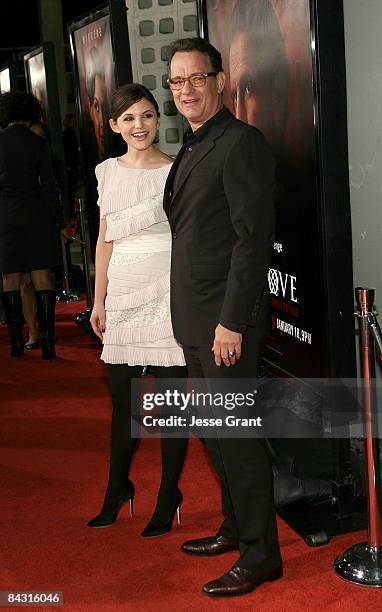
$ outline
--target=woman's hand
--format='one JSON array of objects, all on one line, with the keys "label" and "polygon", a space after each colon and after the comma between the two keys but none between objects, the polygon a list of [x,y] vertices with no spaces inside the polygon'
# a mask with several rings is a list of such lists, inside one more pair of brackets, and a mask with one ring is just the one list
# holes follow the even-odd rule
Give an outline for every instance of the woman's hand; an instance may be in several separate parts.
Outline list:
[{"label": "woman's hand", "polygon": [[103,343],[103,333],[105,332],[106,320],[106,316],[104,304],[94,304],[90,319],[91,326],[94,332],[100,339]]}]

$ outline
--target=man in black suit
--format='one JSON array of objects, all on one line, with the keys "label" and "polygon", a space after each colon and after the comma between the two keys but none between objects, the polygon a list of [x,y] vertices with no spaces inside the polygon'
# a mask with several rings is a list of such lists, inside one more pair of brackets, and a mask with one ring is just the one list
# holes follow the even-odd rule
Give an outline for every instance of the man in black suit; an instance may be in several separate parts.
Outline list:
[{"label": "man in black suit", "polygon": [[[274,225],[272,195],[274,179],[274,164],[271,152],[261,133],[257,129],[239,121],[222,105],[221,95],[225,82],[220,53],[205,40],[195,38],[176,41],[172,46],[169,59],[169,83],[176,107],[190,124],[183,146],[170,172],[165,190],[164,205],[171,226],[173,238],[171,272],[171,310],[174,335],[183,347],[190,376],[194,378],[250,378],[255,376],[259,350],[266,328],[268,295],[266,278],[272,252]],[[224,520],[216,536],[186,542],[181,546],[184,552],[195,555],[212,556],[234,550],[240,550],[240,556],[234,567],[221,577],[204,585],[203,592],[209,595],[227,596],[248,593],[264,582],[281,578],[282,570],[273,500],[272,472],[264,442],[260,439],[224,438],[218,435],[206,439],[206,445],[221,482]]]}]

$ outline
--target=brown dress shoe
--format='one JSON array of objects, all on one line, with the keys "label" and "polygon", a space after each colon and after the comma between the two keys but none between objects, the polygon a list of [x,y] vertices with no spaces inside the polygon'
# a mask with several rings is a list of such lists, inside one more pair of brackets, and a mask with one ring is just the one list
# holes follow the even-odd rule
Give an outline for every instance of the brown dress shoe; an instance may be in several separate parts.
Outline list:
[{"label": "brown dress shoe", "polygon": [[267,581],[274,581],[282,577],[282,565],[276,568],[267,572],[260,573],[255,570],[250,570],[234,566],[231,570],[216,580],[210,581],[203,586],[202,592],[210,596],[222,596],[222,597],[243,595],[251,592],[263,583]]},{"label": "brown dress shoe", "polygon": [[226,553],[227,552],[239,549],[238,542],[234,540],[232,540],[220,535],[208,537],[199,539],[195,539],[184,542],[181,547],[182,551],[188,554],[199,556],[214,556]]}]

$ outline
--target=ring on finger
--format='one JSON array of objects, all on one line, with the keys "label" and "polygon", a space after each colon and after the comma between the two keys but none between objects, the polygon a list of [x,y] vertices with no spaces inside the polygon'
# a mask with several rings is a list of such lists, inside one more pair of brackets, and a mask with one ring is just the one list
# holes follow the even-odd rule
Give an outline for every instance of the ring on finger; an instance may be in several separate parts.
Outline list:
[{"label": "ring on finger", "polygon": [[228,351],[228,355],[231,357],[233,357],[235,355],[235,351]]}]

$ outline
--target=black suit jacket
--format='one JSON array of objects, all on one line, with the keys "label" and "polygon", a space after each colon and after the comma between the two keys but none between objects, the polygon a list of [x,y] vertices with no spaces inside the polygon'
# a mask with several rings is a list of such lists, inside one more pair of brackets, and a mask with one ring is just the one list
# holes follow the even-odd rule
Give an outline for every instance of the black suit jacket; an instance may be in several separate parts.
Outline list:
[{"label": "black suit jacket", "polygon": [[262,303],[268,293],[266,278],[273,248],[274,232],[274,209],[273,205],[274,163],[270,149],[261,133],[257,129],[238,120],[225,108],[215,118],[199,144],[195,155],[179,180],[175,192],[173,185],[178,162],[177,158],[169,174],[165,189],[164,206],[172,231],[171,290],[171,313],[175,338],[184,346],[212,346],[216,325],[221,321],[247,326],[255,326]]}]

